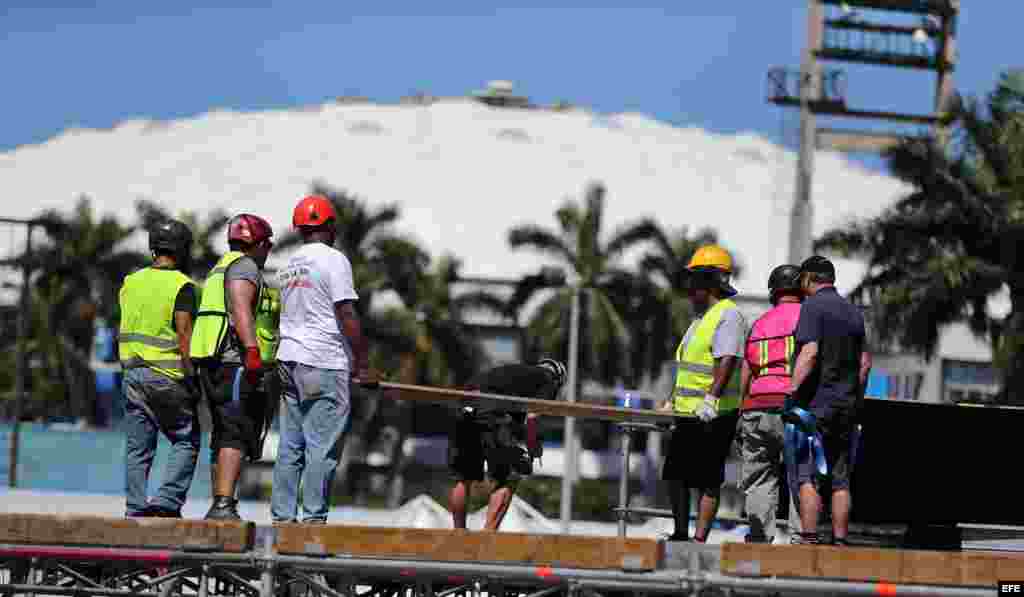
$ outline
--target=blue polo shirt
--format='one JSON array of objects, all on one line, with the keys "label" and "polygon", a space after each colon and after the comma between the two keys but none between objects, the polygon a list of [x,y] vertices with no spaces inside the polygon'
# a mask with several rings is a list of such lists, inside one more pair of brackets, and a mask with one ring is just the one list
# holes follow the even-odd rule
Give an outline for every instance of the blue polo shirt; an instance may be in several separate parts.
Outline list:
[{"label": "blue polo shirt", "polygon": [[797,398],[801,404],[808,405],[817,418],[828,418],[838,410],[849,411],[857,405],[862,394],[859,381],[861,353],[866,350],[866,335],[864,319],[860,309],[838,293],[834,287],[826,287],[806,299],[803,303],[795,334],[797,354],[802,347],[811,342],[818,342],[817,363],[809,378],[802,385]]}]

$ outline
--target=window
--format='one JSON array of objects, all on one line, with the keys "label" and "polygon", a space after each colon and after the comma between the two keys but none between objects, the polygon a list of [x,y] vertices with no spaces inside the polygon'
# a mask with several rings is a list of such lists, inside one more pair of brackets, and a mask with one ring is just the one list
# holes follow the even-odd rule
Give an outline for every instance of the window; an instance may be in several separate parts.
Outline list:
[{"label": "window", "polygon": [[998,370],[990,362],[979,362],[956,360],[943,360],[943,397],[946,402],[958,402],[981,403],[992,401],[997,395],[1000,389],[1000,380]]}]

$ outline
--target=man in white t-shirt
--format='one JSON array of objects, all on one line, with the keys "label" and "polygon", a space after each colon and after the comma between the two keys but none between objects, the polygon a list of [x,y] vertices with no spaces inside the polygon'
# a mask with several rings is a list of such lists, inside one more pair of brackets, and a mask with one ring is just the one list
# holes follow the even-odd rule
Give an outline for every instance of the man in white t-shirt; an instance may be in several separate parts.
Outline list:
[{"label": "man in white t-shirt", "polygon": [[302,487],[302,523],[326,523],[332,485],[342,448],[342,439],[351,413],[349,383],[353,372],[364,386],[377,383],[368,371],[368,348],[353,304],[358,298],[354,288],[351,264],[344,254],[333,247],[336,236],[336,213],[330,201],[320,196],[310,196],[301,200],[294,210],[293,224],[301,233],[304,243],[279,274],[281,293],[280,341],[277,358],[282,394],[279,418],[280,440],[274,469],[271,514],[274,522],[297,522],[300,479]]}]

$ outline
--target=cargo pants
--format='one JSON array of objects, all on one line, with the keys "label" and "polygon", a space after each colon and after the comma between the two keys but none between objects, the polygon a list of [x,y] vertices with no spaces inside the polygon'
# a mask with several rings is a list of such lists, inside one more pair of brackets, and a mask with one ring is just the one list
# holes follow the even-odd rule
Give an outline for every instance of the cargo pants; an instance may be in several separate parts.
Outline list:
[{"label": "cargo pants", "polygon": [[[781,410],[750,410],[741,412],[739,427],[739,438],[742,456],[741,487],[746,497],[746,510],[751,528],[746,542],[769,543],[774,541],[781,486],[785,484],[783,443],[784,439],[784,424],[782,420]],[[800,531],[800,525],[795,496],[790,496],[789,515],[789,533]]]}]

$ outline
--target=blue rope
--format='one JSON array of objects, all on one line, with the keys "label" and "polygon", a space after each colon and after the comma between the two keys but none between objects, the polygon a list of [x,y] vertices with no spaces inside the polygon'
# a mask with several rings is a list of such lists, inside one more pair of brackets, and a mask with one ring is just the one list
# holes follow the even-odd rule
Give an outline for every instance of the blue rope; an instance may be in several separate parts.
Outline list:
[{"label": "blue rope", "polygon": [[234,379],[232,391],[232,399],[235,403],[240,401],[240,388],[244,367],[238,367],[236,371],[235,379]]},{"label": "blue rope", "polygon": [[787,409],[784,415],[786,422],[784,432],[784,456],[787,467],[787,475],[792,496],[799,496],[799,490],[797,482],[798,465],[809,461],[814,465],[816,474],[820,477],[828,476],[828,469],[822,439],[816,428],[816,421],[814,415],[799,407],[794,406]]}]

